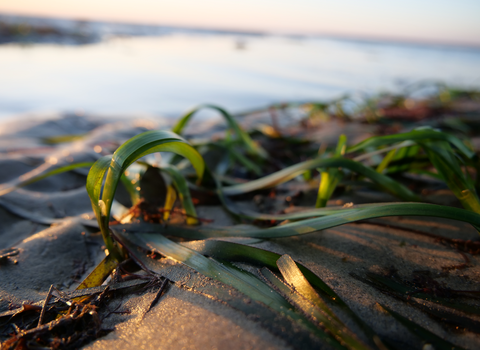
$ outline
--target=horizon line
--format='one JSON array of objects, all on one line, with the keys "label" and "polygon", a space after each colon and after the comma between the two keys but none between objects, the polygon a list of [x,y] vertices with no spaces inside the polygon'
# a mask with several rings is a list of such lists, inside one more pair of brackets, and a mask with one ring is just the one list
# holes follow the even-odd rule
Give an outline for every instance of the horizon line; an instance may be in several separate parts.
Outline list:
[{"label": "horizon line", "polygon": [[117,24],[163,27],[208,31],[216,31],[220,32],[253,35],[277,36],[307,38],[307,37],[330,38],[339,40],[371,42],[390,44],[398,44],[402,45],[451,47],[480,50],[480,42],[476,43],[467,41],[446,41],[431,39],[418,39],[407,37],[398,37],[375,35],[359,35],[334,32],[313,32],[270,30],[263,30],[223,27],[195,25],[169,24],[146,21],[142,21],[100,18],[86,18],[67,16],[17,13],[0,11],[0,16],[11,16],[46,19],[54,19],[84,22],[99,22]]}]

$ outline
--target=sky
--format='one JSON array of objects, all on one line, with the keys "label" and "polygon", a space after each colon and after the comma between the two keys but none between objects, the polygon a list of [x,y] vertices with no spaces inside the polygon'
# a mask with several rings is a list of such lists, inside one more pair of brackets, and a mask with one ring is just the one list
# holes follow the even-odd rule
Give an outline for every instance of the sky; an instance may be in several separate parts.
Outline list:
[{"label": "sky", "polygon": [[474,0],[342,0],[245,0],[239,1],[225,0],[61,0],[0,0],[0,13],[62,17],[78,19],[94,19],[220,29],[226,29],[282,33],[319,34],[363,38],[394,39],[392,40],[459,44],[480,46],[480,0]]}]

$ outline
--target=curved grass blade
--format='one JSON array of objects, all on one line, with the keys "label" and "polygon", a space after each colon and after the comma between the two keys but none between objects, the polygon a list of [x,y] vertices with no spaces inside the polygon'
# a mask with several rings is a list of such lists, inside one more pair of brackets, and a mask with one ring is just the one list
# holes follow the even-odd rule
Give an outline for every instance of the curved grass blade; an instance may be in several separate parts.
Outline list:
[{"label": "curved grass blade", "polygon": [[[276,253],[242,244],[216,240],[203,240],[199,241],[183,242],[182,245],[194,250],[201,254],[220,259],[231,261],[246,262],[262,266],[266,266],[271,269],[278,270],[276,262],[282,256]],[[317,276],[306,267],[299,263],[296,263],[300,270],[315,287],[322,291],[332,300],[336,302],[340,305],[345,305],[336,293]]]},{"label": "curved grass blade", "polygon": [[[356,161],[360,161],[371,158],[376,157],[377,157],[381,154],[386,153],[394,149],[398,149],[399,150],[415,145],[415,142],[411,141],[404,141],[399,143],[392,146],[387,147],[376,150],[373,150],[367,153],[362,154],[353,158]],[[373,149],[372,148],[372,147],[366,147],[365,150]]]},{"label": "curved grass blade", "polygon": [[[424,149],[432,163],[450,188],[461,202],[466,209],[480,213],[480,202],[476,193],[473,181],[470,184],[463,174],[455,157],[454,152],[450,145],[454,145],[469,162],[476,168],[478,173],[479,167],[478,162],[472,161],[475,155],[461,140],[450,134],[444,133],[430,129],[425,129],[421,130],[415,130],[408,133],[377,137],[373,137],[358,144],[349,149],[349,152],[360,150],[372,146],[379,146],[393,142],[406,141],[414,141]],[[395,171],[401,170],[398,167]],[[385,157],[385,161],[390,161]]]},{"label": "curved grass blade", "polygon": [[463,348],[455,345],[443,339],[431,332],[417,324],[402,316],[384,305],[377,304],[379,305],[398,321],[406,327],[410,331],[416,335],[425,342],[433,345],[434,349],[443,350],[466,350]]},{"label": "curved grass blade", "polygon": [[424,216],[437,217],[461,221],[469,223],[478,230],[480,229],[480,215],[467,210],[451,207],[432,204],[420,203],[381,203],[383,204],[365,205],[361,207],[345,209],[345,212],[341,212],[337,214],[290,223],[283,225],[265,229],[258,229],[248,230],[225,227],[188,227],[172,226],[165,228],[159,225],[148,225],[137,226],[133,225],[123,226],[125,228],[133,231],[141,229],[144,232],[162,232],[163,234],[181,237],[191,239],[202,239],[218,237],[241,237],[260,238],[264,239],[286,237],[301,235],[310,233],[357,221],[381,217],[396,216]]},{"label": "curved grass blade", "polygon": [[113,241],[108,230],[108,222],[109,216],[107,217],[107,221],[105,226],[104,214],[106,214],[106,210],[104,202],[100,198],[102,191],[102,186],[106,172],[109,168],[111,162],[112,156],[104,156],[95,162],[88,173],[86,187],[100,230],[107,249],[117,261],[122,261],[122,255]]},{"label": "curved grass blade", "polygon": [[[205,165],[203,159],[197,151],[182,138],[172,132],[164,131],[148,131],[132,138],[120,146],[112,156],[106,156],[99,159],[92,167],[87,178],[87,190],[102,233],[103,238],[110,253],[115,255],[116,260],[121,260],[121,255],[111,239],[109,229],[109,224],[111,208],[114,196],[119,180],[126,169],[137,160],[146,155],[157,152],[166,151],[173,152],[183,156],[191,161],[200,182],[205,169]],[[102,184],[106,171],[107,173],[101,200],[99,195],[102,191]]]},{"label": "curved grass blade", "polygon": [[283,214],[271,214],[259,213],[255,211],[246,209],[239,208],[227,197],[223,196],[219,196],[225,209],[226,209],[232,214],[241,218],[256,220],[261,220],[272,221],[297,220],[310,218],[329,215],[336,214],[343,212],[349,209],[342,209],[342,207],[335,207],[313,208],[291,213]]},{"label": "curved grass blade", "polygon": [[[180,244],[190,248],[201,254],[215,258],[230,261],[245,262],[260,266],[265,266],[270,269],[275,271],[279,271],[277,262],[282,256],[276,253],[242,244],[216,240],[204,240],[198,241],[184,242]],[[296,266],[311,285],[317,289],[326,298],[342,308],[343,312],[352,318],[375,343],[378,343],[379,339],[373,330],[355,314],[334,290],[333,290],[315,274],[302,264],[295,262]]]},{"label": "curved grass blade", "polygon": [[253,300],[261,302],[276,311],[298,322],[320,338],[324,340],[337,349],[346,349],[332,338],[295,311],[293,307],[279,294],[274,291],[263,282],[251,274],[235,269],[231,268],[216,261],[205,257],[195,251],[169,240],[162,235],[156,235],[137,233],[139,234],[130,235],[124,232],[117,232],[116,234],[121,240],[125,239],[144,249],[158,252],[164,256],[168,257],[184,264],[204,275],[233,287]]},{"label": "curved grass blade", "polygon": [[58,167],[52,170],[48,170],[54,166],[49,163],[45,163],[33,170],[7,183],[0,185],[0,196],[4,195],[13,191],[17,189],[41,180],[46,178],[52,176],[73,170],[79,168],[90,167],[95,163],[91,162],[84,162],[80,163],[70,164]]},{"label": "curved grass blade", "polygon": [[133,243],[144,249],[157,252],[176,261],[181,262],[206,276],[232,286],[249,296],[268,305],[276,301],[286,308],[290,308],[287,302],[277,294],[270,295],[271,291],[260,281],[255,278],[251,278],[251,275],[243,275],[226,267],[213,259],[209,259],[198,253],[186,247],[180,245],[166,238],[162,235],[158,234],[153,235],[149,234],[138,233],[134,235],[128,235],[123,232],[117,232],[121,239],[128,239]]},{"label": "curved grass blade", "polygon": [[235,203],[226,196],[224,196],[222,186],[220,182],[216,180],[217,190],[217,194],[222,204],[226,210],[236,217],[255,220],[278,221],[290,220],[294,221],[304,219],[335,214],[344,213],[349,210],[354,210],[366,206],[370,207],[384,205],[382,204],[364,204],[356,205],[356,209],[350,209],[340,206],[317,208],[311,208],[296,212],[284,214],[269,214],[261,213],[251,210],[238,208]]},{"label": "curved grass blade", "polygon": [[411,201],[417,201],[420,199],[406,187],[392,179],[382,174],[377,173],[376,171],[358,162],[341,157],[333,157],[326,159],[319,158],[307,161],[294,165],[262,178],[245,183],[236,185],[223,187],[223,193],[226,195],[234,195],[246,193],[261,189],[270,188],[294,178],[307,170],[317,168],[340,167],[345,168],[362,175],[370,179],[384,190],[404,200]]},{"label": "curved grass blade", "polygon": [[214,105],[206,104],[195,108],[182,117],[172,129],[172,131],[178,134],[181,134],[183,130],[193,115],[200,110],[204,108],[208,108],[213,109],[219,112],[225,119],[230,128],[233,130],[242,141],[249,152],[250,153],[260,156],[262,158],[267,158],[268,156],[267,152],[253,141],[250,137],[239,125],[233,116],[229,114],[226,110]]},{"label": "curved grass blade", "polygon": [[199,180],[201,180],[205,167],[204,161],[197,151],[182,138],[174,133],[167,131],[151,130],[138,135],[130,139],[119,147],[115,152],[113,156],[113,161],[123,167],[127,167],[140,158],[149,154],[157,152],[172,152],[180,155],[190,160],[191,163],[197,173]]},{"label": "curved grass blade", "polygon": [[260,323],[268,329],[271,330],[295,348],[314,348],[320,345],[316,337],[312,337],[309,329],[302,327],[293,327],[297,321],[284,317],[278,317],[278,313],[272,309],[260,303],[245,297],[240,293],[232,293],[232,287],[228,288],[224,285],[220,283],[211,283],[208,278],[199,273],[192,274],[191,269],[184,265],[179,264],[171,264],[153,259],[145,254],[138,246],[126,239],[120,239],[117,235],[117,230],[113,229],[115,239],[120,242],[129,253],[130,257],[134,259],[144,270],[167,278],[173,282],[202,294],[211,299],[217,300],[238,310],[247,315],[255,315],[255,321]]},{"label": "curved grass blade", "polygon": [[328,330],[340,343],[345,345],[349,349],[368,350],[370,348],[363,344],[347,330],[345,326],[335,321],[313,305],[293,288],[284,283],[267,268],[263,268],[261,272],[264,278],[277,290],[306,315],[311,318],[317,323]]},{"label": "curved grass blade", "polygon": [[451,149],[450,145],[444,142],[430,142],[421,144],[437,171],[465,208],[480,214],[480,202],[473,183],[469,182],[463,173],[458,162]]},{"label": "curved grass blade", "polygon": [[[420,150],[420,146],[416,145],[415,146],[396,148],[397,151],[390,163],[389,163],[385,173],[391,174],[409,171],[418,167],[419,166],[429,166],[428,159],[424,156],[419,155]],[[422,158],[425,158],[422,165]]]},{"label": "curved grass blade", "polygon": [[450,143],[462,152],[466,157],[471,159],[475,156],[475,152],[471,151],[462,141],[453,135],[431,129],[424,129],[420,130],[414,130],[410,132],[384,136],[375,136],[367,139],[347,149],[347,153],[350,153],[362,150],[368,147],[377,147],[394,143],[406,141],[413,141],[418,142],[432,140],[445,141]]}]

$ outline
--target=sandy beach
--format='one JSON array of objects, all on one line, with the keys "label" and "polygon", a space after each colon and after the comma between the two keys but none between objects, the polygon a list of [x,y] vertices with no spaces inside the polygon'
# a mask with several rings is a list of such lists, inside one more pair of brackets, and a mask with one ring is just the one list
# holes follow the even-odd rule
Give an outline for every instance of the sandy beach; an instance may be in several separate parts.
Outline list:
[{"label": "sandy beach", "polygon": [[[458,250],[437,237],[478,241],[478,233],[470,225],[450,220],[425,217],[390,217],[349,224],[301,236],[246,242],[250,245],[280,254],[287,254],[310,269],[332,288],[361,319],[388,344],[400,349],[421,349],[425,344],[381,308],[379,304],[384,305],[446,340],[466,349],[476,349],[480,346],[479,315],[469,315],[472,323],[459,327],[451,317],[451,310],[412,296],[408,303],[371,286],[372,276],[393,276],[400,281],[425,281],[432,288],[477,291],[480,279],[480,257]],[[155,306],[148,310],[159,289],[156,284],[121,290],[110,295],[104,306],[97,310],[100,326],[107,334],[82,345],[90,349],[181,349],[287,349],[328,348],[322,341],[288,318],[220,283],[203,276],[192,269],[170,259],[158,258],[151,265],[170,281]],[[96,228],[90,224],[93,216],[91,204],[85,189],[88,167],[49,177],[0,196],[0,249],[15,248],[18,253],[0,264],[0,333],[4,341],[14,330],[8,322],[15,308],[44,300],[51,285],[64,292],[72,291],[105,256],[103,241]],[[71,115],[51,119],[4,123],[0,129],[0,183],[13,185],[19,177],[64,164],[96,161],[102,154],[108,154],[129,138],[147,130],[171,128],[171,124],[165,121],[140,120],[99,122],[95,118]],[[318,129],[315,138],[323,134],[334,144],[341,132],[349,134],[352,143],[360,141],[374,131],[370,125],[352,123],[345,127],[332,120],[331,126]],[[220,205],[197,206],[197,216],[214,221],[203,225],[230,226],[239,225]],[[387,194],[366,191],[339,195],[329,205],[348,203],[389,202],[396,199]],[[356,323],[339,309],[334,309],[342,321],[366,344],[373,346]],[[432,202],[457,205],[455,197],[446,190],[429,196]],[[295,191],[285,188],[270,204],[278,210],[288,208],[285,199]],[[82,135],[79,139],[68,143],[46,144],[46,139],[67,134]],[[315,199],[308,190],[295,206],[311,206]],[[259,209],[253,201],[239,199],[237,204],[255,210]],[[258,266],[237,263],[240,268],[258,275]],[[260,115],[242,120],[245,127],[251,127]],[[16,324],[25,326],[30,318],[17,316]],[[478,310],[480,302],[474,298],[465,303]],[[218,299],[218,291],[228,293],[228,299]],[[194,124],[188,131],[192,136],[196,128]],[[416,230],[436,236],[419,235]]]}]

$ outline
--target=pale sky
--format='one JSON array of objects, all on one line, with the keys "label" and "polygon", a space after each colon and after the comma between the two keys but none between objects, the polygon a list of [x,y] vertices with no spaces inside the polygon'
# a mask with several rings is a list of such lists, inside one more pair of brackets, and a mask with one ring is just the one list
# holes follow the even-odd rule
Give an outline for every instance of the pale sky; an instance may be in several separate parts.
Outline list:
[{"label": "pale sky", "polygon": [[322,0],[191,0],[23,0],[0,0],[0,13],[64,17],[79,19],[92,19],[122,21],[195,27],[291,33],[326,34],[359,37],[369,37],[401,40],[464,44],[480,46],[480,0],[474,0],[343,0],[330,1]]}]

